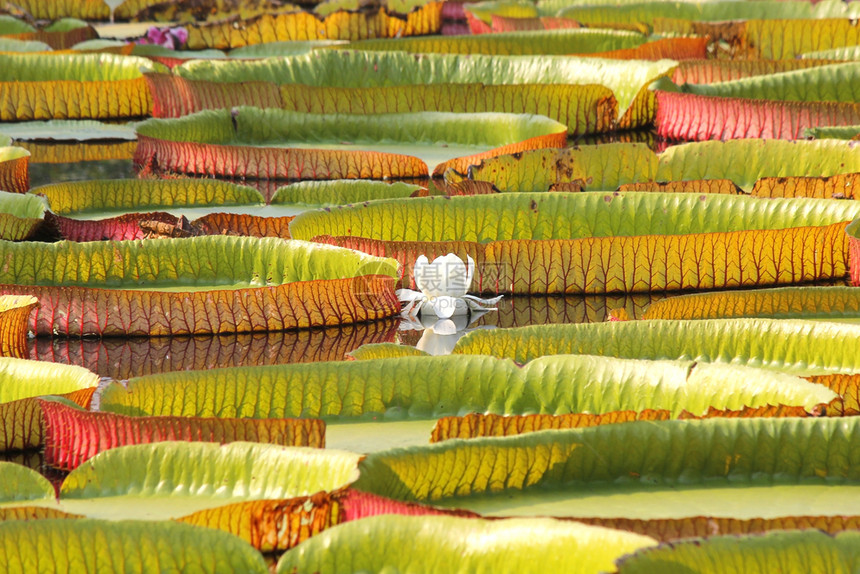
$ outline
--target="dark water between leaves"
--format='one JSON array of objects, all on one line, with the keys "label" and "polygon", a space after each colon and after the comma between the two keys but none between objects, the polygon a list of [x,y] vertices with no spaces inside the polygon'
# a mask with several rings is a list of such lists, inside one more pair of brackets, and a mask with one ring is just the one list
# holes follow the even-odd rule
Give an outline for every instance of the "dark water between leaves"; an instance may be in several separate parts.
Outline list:
[{"label": "dark water between leaves", "polygon": [[[416,324],[398,318],[370,323],[329,328],[282,332],[202,336],[113,338],[57,338],[41,337],[30,340],[30,358],[82,366],[103,376],[121,380],[161,372],[243,366],[284,364],[302,362],[344,360],[347,354],[365,343],[397,342],[413,346],[418,345],[426,333]],[[468,329],[524,326],[540,324],[598,322],[606,320],[611,309],[625,308],[632,317],[638,316],[653,301],[663,297],[659,294],[626,296],[553,296],[507,297],[498,303],[498,311],[487,312],[470,324],[463,317],[464,324],[453,340],[450,335],[434,335],[448,338],[435,344],[452,345]]]}]

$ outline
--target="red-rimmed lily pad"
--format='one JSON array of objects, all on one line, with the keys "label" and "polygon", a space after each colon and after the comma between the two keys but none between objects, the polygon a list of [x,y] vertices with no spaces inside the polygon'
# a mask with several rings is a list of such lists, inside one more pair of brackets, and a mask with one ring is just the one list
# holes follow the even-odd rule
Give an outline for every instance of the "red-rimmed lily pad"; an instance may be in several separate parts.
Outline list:
[{"label": "red-rimmed lily pad", "polygon": [[48,465],[64,470],[72,470],[99,453],[109,449],[128,445],[172,441],[198,441],[224,443],[247,441],[289,446],[296,446],[321,448],[325,446],[325,423],[317,419],[261,419],[178,417],[131,417],[104,412],[89,412],[55,399],[47,398],[39,401],[45,422],[45,460]]},{"label": "red-rimmed lily pad", "polygon": [[0,413],[3,423],[0,427],[0,451],[19,450],[38,447],[44,445],[44,436],[42,412],[36,396],[76,393],[68,396],[80,404],[88,406],[91,395],[99,381],[98,375],[80,367],[9,358],[1,358],[0,364]]},{"label": "red-rimmed lily pad", "polygon": [[413,114],[356,115],[335,114],[329,115],[296,113],[270,109],[237,108],[230,110],[211,110],[172,120],[153,119],[139,124],[135,162],[146,169],[219,176],[283,179],[376,179],[423,177],[454,167],[462,170],[486,157],[538,148],[562,146],[566,140],[566,127],[552,120],[538,116],[498,114],[452,114],[440,112],[424,112]]}]

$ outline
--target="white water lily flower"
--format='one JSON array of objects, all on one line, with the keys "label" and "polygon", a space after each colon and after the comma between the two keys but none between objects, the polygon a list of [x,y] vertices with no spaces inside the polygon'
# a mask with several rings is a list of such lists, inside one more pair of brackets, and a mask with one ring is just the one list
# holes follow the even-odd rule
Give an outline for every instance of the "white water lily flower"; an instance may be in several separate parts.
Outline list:
[{"label": "white water lily flower", "polygon": [[492,306],[500,300],[501,296],[489,299],[484,299],[466,294],[474,276],[475,262],[468,254],[466,263],[453,252],[435,259],[431,264],[425,255],[418,256],[414,266],[414,281],[420,291],[401,289],[396,293],[401,303],[404,303],[403,315],[408,316],[421,313],[433,315],[443,319],[480,310],[495,310]]}]

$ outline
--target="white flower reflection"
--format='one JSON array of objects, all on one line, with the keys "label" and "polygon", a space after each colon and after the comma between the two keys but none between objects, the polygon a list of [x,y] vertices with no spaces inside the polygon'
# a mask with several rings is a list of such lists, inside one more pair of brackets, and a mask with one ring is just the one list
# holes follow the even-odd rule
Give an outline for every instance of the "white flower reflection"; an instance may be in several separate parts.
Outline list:
[{"label": "white flower reflection", "polygon": [[[413,330],[424,331],[415,347],[431,355],[446,355],[451,353],[459,339],[474,329],[468,327],[488,312],[486,310],[474,311],[470,315],[460,314],[447,319],[439,319],[434,316],[418,318],[411,317],[405,318],[400,325],[399,330],[404,331]],[[495,327],[489,326],[477,327],[485,329]]]},{"label": "white flower reflection", "polygon": [[475,268],[475,261],[468,254],[466,263],[455,254],[450,253],[435,259],[432,263],[423,255],[418,257],[414,266],[415,283],[420,291],[401,289],[396,292],[400,302],[404,304],[402,315],[406,317],[416,317],[420,315],[433,315],[441,319],[446,319],[456,315],[466,315],[471,312],[495,310],[493,305],[501,300],[501,296],[485,299],[466,294],[471,284]]}]

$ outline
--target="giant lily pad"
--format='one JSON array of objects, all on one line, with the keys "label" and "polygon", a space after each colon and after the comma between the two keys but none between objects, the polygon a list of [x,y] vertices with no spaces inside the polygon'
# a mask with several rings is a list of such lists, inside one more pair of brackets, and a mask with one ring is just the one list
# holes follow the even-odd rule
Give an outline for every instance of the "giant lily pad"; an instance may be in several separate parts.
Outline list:
[{"label": "giant lily pad", "polygon": [[[384,98],[386,102],[397,94],[421,94],[420,85],[464,84],[466,92],[487,97],[495,90],[479,86],[521,86],[521,88],[500,88],[494,93],[508,97],[530,91],[534,85],[601,85],[610,89],[617,102],[617,113],[613,118],[621,127],[634,127],[649,124],[654,116],[653,95],[645,88],[655,80],[671,73],[676,66],[674,61],[644,62],[558,56],[503,56],[440,54],[415,55],[399,52],[373,52],[324,50],[305,55],[249,62],[196,61],[176,68],[173,72],[187,80],[230,83],[263,82],[279,85],[305,85],[319,90],[323,88],[366,89],[341,91],[357,99],[357,103]],[[187,107],[189,98],[176,88],[185,87],[180,83],[164,83],[163,96],[156,86],[154,99],[186,113],[197,109]],[[571,114],[554,116],[575,106],[575,102],[562,100],[556,113],[552,104],[545,110],[542,103],[537,111],[553,117],[573,128]],[[316,91],[297,86],[283,89],[285,94],[312,95]],[[324,111],[356,111],[351,105],[346,109],[325,107]],[[444,87],[434,87],[428,93],[446,94]],[[488,111],[517,111],[515,107],[504,107],[500,110],[488,107]],[[586,125],[597,120],[585,117]],[[527,107],[521,111],[531,112],[533,108]],[[465,110],[482,111],[480,107]],[[554,103],[559,96],[552,95]],[[386,111],[399,111],[400,107]]]},{"label": "giant lily pad", "polygon": [[[538,116],[499,114],[474,114],[466,116],[439,112],[375,115],[328,115],[296,113],[270,109],[239,108],[232,110],[205,111],[175,120],[148,120],[138,126],[138,146],[135,156],[136,164],[186,173],[240,177],[294,179],[378,179],[398,177],[427,177],[431,171],[440,173],[449,167],[465,168],[485,157],[531,149],[565,145],[567,128],[555,121]],[[438,147],[442,141],[447,147]]]},{"label": "giant lily pad", "polygon": [[[353,521],[325,531],[284,554],[279,561],[277,572],[286,574],[292,572],[347,573],[359,571],[419,571],[429,573],[452,572],[452,566],[463,571],[475,571],[485,568],[496,571],[511,570],[522,572],[575,571],[585,574],[606,571],[616,557],[654,544],[654,540],[643,536],[570,522],[565,523],[544,519],[521,519],[486,521],[481,519],[438,516],[424,516],[416,517],[387,515]],[[367,549],[367,539],[380,541]]]},{"label": "giant lily pad", "polygon": [[[736,409],[774,404],[798,405],[809,410],[838,396],[830,389],[781,374],[732,366],[622,360],[599,357],[574,356],[541,358],[520,369],[510,362],[486,357],[446,357],[416,357],[187,372],[143,377],[131,380],[127,388],[112,384],[102,395],[101,410],[132,415],[280,418],[302,416],[321,417],[333,422],[424,420],[471,412],[487,412],[499,414],[562,413],[608,413],[620,410],[668,409],[676,416],[685,411],[701,415],[711,409]],[[232,399],[216,399],[216,389],[225,390]],[[413,425],[427,437],[430,425]],[[390,372],[399,372],[397,383],[391,379]],[[444,381],[438,381],[437,372],[446,372]]]},{"label": "giant lily pad", "polygon": [[4,259],[10,262],[0,278],[3,293],[36,295],[42,306],[30,325],[36,333],[93,334],[181,334],[238,332],[288,329],[368,321],[393,315],[400,309],[393,292],[394,263],[345,250],[323,248],[302,242],[242,237],[221,236],[122,242],[1,244]]},{"label": "giant lily pad", "polygon": [[[855,211],[849,202],[840,203],[824,200],[760,200],[744,196],[629,192],[622,194],[502,194],[468,197],[385,200],[302,213],[291,224],[292,237],[316,240],[399,259],[406,279],[418,255],[439,256],[450,252],[474,258],[477,266],[471,287],[473,291],[528,293],[595,293],[717,288],[731,286],[782,284],[845,276],[848,268],[847,239],[843,233],[844,223]],[[815,244],[824,246],[808,260],[803,246],[814,238]]]},{"label": "giant lily pad", "polygon": [[[0,148],[0,190],[16,193],[25,193],[29,188],[29,178],[28,167],[30,156],[30,152],[20,147],[5,146]],[[1,139],[6,136],[0,136]]]},{"label": "giant lily pad", "polygon": [[761,59],[739,60],[717,59],[695,59],[680,62],[672,76],[673,82],[679,85],[686,83],[693,84],[707,84],[721,82],[727,82],[755,76],[762,76],[836,63],[832,60],[809,59],[801,60],[765,60]]},{"label": "giant lily pad", "polygon": [[581,146],[559,150],[537,150],[488,159],[469,169],[469,179],[489,182],[502,191],[546,191],[553,183],[565,183],[580,179],[587,182],[586,190],[612,191],[622,184],[651,181],[668,181],[714,179],[729,179],[745,190],[751,190],[757,180],[764,177],[807,176],[811,174],[826,176],[860,171],[860,148],[853,143],[833,140],[809,141],[789,141],[753,139],[691,143],[673,146],[660,154],[654,154],[645,145],[619,143],[594,146]]},{"label": "giant lily pad", "polygon": [[749,574],[772,572],[776,569],[786,573],[818,571],[846,574],[852,571],[851,565],[857,563],[860,535],[856,532],[845,532],[832,536],[816,530],[773,532],[757,536],[728,536],[716,537],[705,540],[689,540],[641,550],[618,561],[618,574],[632,574],[653,572],[655,568],[667,574],[698,572],[703,574],[736,572],[740,569]]},{"label": "giant lily pad", "polygon": [[[1,358],[0,363],[0,412],[3,423],[0,427],[0,451],[25,449],[38,447],[44,444],[44,433],[42,425],[42,413],[38,401],[31,397],[55,394],[72,393],[76,391],[93,390],[98,383],[98,376],[88,370],[78,367],[11,358]],[[88,402],[90,393],[82,393],[78,398],[83,402]]]},{"label": "giant lily pad", "polygon": [[60,56],[40,55],[0,55],[0,98],[4,103],[0,108],[0,121],[20,121],[25,120],[139,117],[149,114],[152,104],[140,67],[152,68],[156,65],[146,59],[102,54],[65,54]]},{"label": "giant lily pad", "polygon": [[11,571],[22,571],[36,569],[40,572],[64,572],[74,570],[91,572],[122,573],[131,568],[141,572],[172,570],[208,573],[226,573],[239,571],[262,574],[268,572],[262,556],[248,544],[230,534],[189,525],[166,522],[113,522],[94,520],[47,519],[34,521],[11,520],[0,524],[0,537],[5,542],[0,548],[0,561]]},{"label": "giant lily pad", "polygon": [[830,321],[841,321],[856,322],[860,317],[860,291],[852,287],[786,287],[786,288],[745,291],[731,291],[670,297],[652,304],[641,318],[646,319],[710,319],[744,317],[760,317],[782,319],[822,319]]},{"label": "giant lily pad", "polygon": [[800,373],[860,373],[859,327],[854,325],[796,320],[748,319],[725,320],[662,320],[615,322],[591,324],[534,326],[494,331],[485,330],[475,331],[464,336],[455,349],[455,353],[484,354],[512,358],[519,362],[525,362],[544,355],[578,353],[634,358],[663,359],[678,359],[739,364]]},{"label": "giant lily pad", "polygon": [[410,113],[426,111],[438,111],[464,113],[499,112],[541,114],[567,125],[570,135],[609,131],[616,126],[617,103],[610,89],[596,84],[574,85],[550,85],[528,84],[494,86],[481,83],[424,84],[403,86],[349,87],[310,86],[302,84],[284,84],[280,86],[267,82],[232,83],[185,79],[178,75],[146,74],[154,97],[153,116],[158,117],[178,117],[205,109],[228,108],[241,105],[281,108],[286,110],[319,113]]},{"label": "giant lily pad", "polygon": [[674,3],[659,1],[629,3],[623,6],[607,4],[593,3],[586,5],[572,5],[554,0],[541,0],[539,8],[543,13],[559,7],[558,15],[576,20],[590,26],[596,26],[610,24],[630,24],[637,23],[652,25],[656,19],[664,19],[668,18],[692,21],[711,21],[786,18],[800,19],[847,18],[860,16],[857,10],[840,2],[825,1],[816,4],[800,1],[778,2],[773,1],[745,2],[738,3],[731,1],[710,0],[705,2],[684,2]]},{"label": "giant lily pad", "polygon": [[414,53],[485,54],[489,55],[570,54],[585,54],[591,52],[601,52],[635,47],[645,42],[645,35],[627,31],[579,29],[558,29],[560,30],[515,32],[484,35],[443,36],[423,38],[405,38],[384,41],[378,40],[366,40],[349,44],[350,49],[367,50],[402,51]]},{"label": "giant lily pad", "polygon": [[[317,419],[255,419],[180,417],[131,417],[103,412],[88,412],[56,399],[47,398],[39,401],[45,422],[45,460],[48,465],[65,470],[73,470],[100,452],[120,446],[170,441],[197,441],[227,443],[238,441],[248,441],[288,446],[323,447],[325,443],[325,424]],[[81,436],[97,438],[98,440],[80,440]]]},{"label": "giant lily pad", "polygon": [[43,221],[47,207],[47,203],[44,199],[25,194],[4,192],[0,190],[0,240],[17,241],[27,239]]},{"label": "giant lily pad", "polygon": [[28,354],[27,336],[28,332],[29,316],[31,312],[38,304],[38,300],[29,296],[18,297],[14,296],[2,296],[0,300],[0,356],[6,357],[27,358]]},{"label": "giant lily pad", "polygon": [[723,140],[749,138],[796,140],[802,137],[807,130],[823,126],[848,126],[860,123],[860,105],[850,102],[817,101],[813,102],[795,101],[781,101],[727,97],[719,97],[658,91],[657,96],[657,111],[656,121],[658,135],[667,139],[696,140]]},{"label": "giant lily pad", "polygon": [[390,183],[368,180],[329,180],[327,181],[311,181],[295,183],[278,189],[270,200],[272,204],[285,204],[315,206],[327,206],[349,204],[378,199],[399,198],[405,198],[410,197],[420,190],[420,186],[400,182]]},{"label": "giant lily pad", "polygon": [[846,504],[857,491],[859,480],[852,443],[860,429],[857,419],[800,418],[687,420],[683,421],[644,421],[559,431],[548,431],[510,437],[447,441],[433,445],[392,450],[371,454],[361,464],[361,474],[355,488],[401,500],[429,502],[499,515],[540,513],[558,516],[620,516],[632,518],[679,518],[699,515],[738,518],[764,518],[856,514],[857,506]]},{"label": "giant lily pad", "polygon": [[188,27],[187,47],[192,50],[205,48],[230,49],[269,42],[317,40],[358,40],[368,38],[387,38],[438,33],[441,25],[442,2],[433,1],[425,4],[405,15],[393,14],[385,6],[372,13],[339,11],[323,18],[308,12],[291,12],[280,14],[265,14],[245,20],[236,20],[196,24]]},{"label": "giant lily pad", "polygon": [[174,207],[241,205],[263,203],[263,197],[256,189],[217,181],[196,179],[126,180],[94,180],[53,184],[34,188],[31,193],[45,195],[53,213],[64,215],[83,215],[93,213],[108,213],[157,210]]}]

